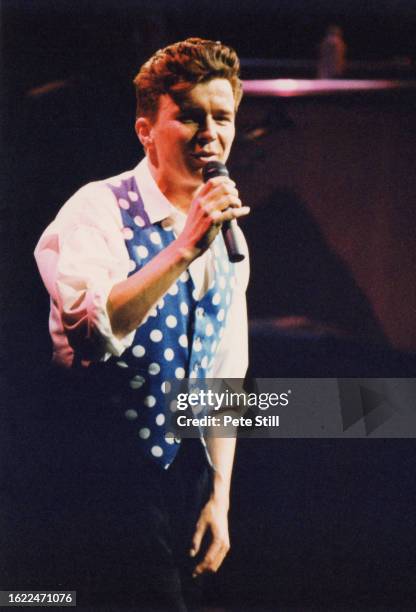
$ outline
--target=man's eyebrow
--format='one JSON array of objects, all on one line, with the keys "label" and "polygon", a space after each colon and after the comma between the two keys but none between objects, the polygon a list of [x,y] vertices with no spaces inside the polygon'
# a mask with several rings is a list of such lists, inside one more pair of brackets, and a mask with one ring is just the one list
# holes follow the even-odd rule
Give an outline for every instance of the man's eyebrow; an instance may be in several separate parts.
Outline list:
[{"label": "man's eyebrow", "polygon": [[[205,113],[205,109],[204,109],[198,105],[195,105],[191,103],[184,103],[179,106],[177,113],[179,114],[183,112],[198,113]],[[213,114],[219,114],[228,115],[232,116],[234,113],[234,109],[221,107],[212,109]]]},{"label": "man's eyebrow", "polygon": [[179,105],[178,113],[179,112],[196,112],[204,110],[199,106],[191,103],[183,103]]}]

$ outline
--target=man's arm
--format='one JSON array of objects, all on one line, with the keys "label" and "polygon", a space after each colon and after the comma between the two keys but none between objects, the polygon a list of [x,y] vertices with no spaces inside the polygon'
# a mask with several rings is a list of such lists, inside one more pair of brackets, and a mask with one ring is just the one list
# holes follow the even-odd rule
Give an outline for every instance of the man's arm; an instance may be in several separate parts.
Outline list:
[{"label": "man's arm", "polygon": [[165,294],[173,283],[195,258],[202,254],[214,239],[224,221],[248,214],[250,208],[242,206],[233,182],[224,177],[217,177],[207,182],[192,203],[187,218],[185,228],[178,238],[140,270],[114,286],[109,294],[107,306],[112,328],[116,336],[123,337],[138,327],[154,304]]},{"label": "man's arm", "polygon": [[228,524],[228,516],[232,470],[235,451],[236,438],[223,438],[208,436],[207,443],[208,450],[214,467],[212,494],[201,512],[193,539],[190,554],[193,558],[198,554],[204,534],[209,530],[211,534],[211,542],[203,558],[196,566],[193,573],[194,577],[206,572],[217,572],[230,548]]}]

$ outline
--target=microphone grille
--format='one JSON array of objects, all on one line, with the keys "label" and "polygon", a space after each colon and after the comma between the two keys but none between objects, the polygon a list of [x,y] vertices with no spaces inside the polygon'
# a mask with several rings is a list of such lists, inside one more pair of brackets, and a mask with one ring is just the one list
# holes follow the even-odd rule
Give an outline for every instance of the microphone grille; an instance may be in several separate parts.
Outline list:
[{"label": "microphone grille", "polygon": [[218,161],[211,161],[206,164],[203,168],[203,179],[205,183],[211,178],[219,176],[230,176],[226,166],[222,162]]}]

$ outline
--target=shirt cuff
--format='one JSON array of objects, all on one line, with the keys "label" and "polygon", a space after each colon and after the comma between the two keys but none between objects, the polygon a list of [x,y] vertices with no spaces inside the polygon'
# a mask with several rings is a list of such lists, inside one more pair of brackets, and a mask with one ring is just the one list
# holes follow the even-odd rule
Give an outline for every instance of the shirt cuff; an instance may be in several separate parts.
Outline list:
[{"label": "shirt cuff", "polygon": [[108,360],[112,355],[119,357],[126,349],[132,345],[135,335],[135,330],[121,338],[116,337],[113,333],[110,320],[107,309],[107,302],[111,287],[92,290],[88,293],[86,306],[87,310],[91,336],[98,334],[101,346],[104,353],[99,360],[104,361]]}]

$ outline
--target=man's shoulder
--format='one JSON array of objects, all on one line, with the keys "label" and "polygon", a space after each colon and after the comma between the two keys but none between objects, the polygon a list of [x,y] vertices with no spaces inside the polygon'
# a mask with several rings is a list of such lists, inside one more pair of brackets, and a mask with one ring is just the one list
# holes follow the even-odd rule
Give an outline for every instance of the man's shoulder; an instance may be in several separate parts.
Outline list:
[{"label": "man's shoulder", "polygon": [[116,191],[122,184],[134,180],[135,173],[135,169],[132,169],[110,177],[89,182],[78,189],[63,205],[58,212],[56,219],[57,222],[75,220],[81,221],[99,217],[110,214],[112,216],[118,213],[118,209]]},{"label": "man's shoulder", "polygon": [[129,183],[135,179],[136,172],[136,168],[134,168],[113,176],[88,182],[82,186],[71,196],[67,202],[72,201],[77,198],[90,198],[99,195],[103,196],[104,195],[113,193],[113,189],[117,189],[124,184]]}]

